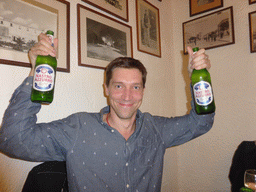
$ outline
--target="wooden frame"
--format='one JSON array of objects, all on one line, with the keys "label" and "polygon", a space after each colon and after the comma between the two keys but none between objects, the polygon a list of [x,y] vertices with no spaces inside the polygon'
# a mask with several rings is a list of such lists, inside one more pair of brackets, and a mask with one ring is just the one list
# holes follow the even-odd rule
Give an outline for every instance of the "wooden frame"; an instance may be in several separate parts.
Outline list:
[{"label": "wooden frame", "polygon": [[190,0],[190,16],[192,16],[206,12],[212,10],[222,7],[223,7],[223,0]]},{"label": "wooden frame", "polygon": [[256,0],[249,0],[249,4],[253,4],[256,3]]},{"label": "wooden frame", "polygon": [[252,12],[251,11],[248,15],[249,19],[249,23],[250,39],[250,52],[252,53],[256,52],[256,11]]},{"label": "wooden frame", "polygon": [[[57,55],[58,64],[57,71],[70,72],[70,3],[64,0],[25,0],[21,1],[13,0],[9,0],[5,2],[4,10],[13,12],[13,16],[20,17],[20,20],[12,21],[6,17],[0,14],[0,53],[1,57],[0,60],[0,64],[5,64],[26,67],[31,67],[31,65],[28,56],[28,52],[31,47],[38,41],[37,37],[41,32],[45,32],[49,29],[55,32],[55,37],[58,38],[58,57]],[[29,26],[22,23],[25,21],[31,22]],[[21,12],[22,14],[22,19],[21,16]]]},{"label": "wooden frame", "polygon": [[153,55],[159,57],[161,57],[161,49],[160,30],[160,26],[159,9],[145,0],[136,0],[136,12],[137,32],[137,46],[139,51]]},{"label": "wooden frame", "polygon": [[233,8],[232,6],[222,10],[203,16],[183,23],[183,46],[184,54],[188,54],[186,48],[188,45],[192,47],[198,47],[206,49],[210,49],[222,46],[233,44],[235,43],[234,25],[233,18]]},{"label": "wooden frame", "polygon": [[127,22],[129,21],[128,12],[128,0],[117,1],[105,0],[82,0],[82,1],[94,6],[104,11],[113,15],[118,18],[123,20]]},{"label": "wooden frame", "polygon": [[132,27],[125,24],[110,17],[104,15],[98,12],[84,6],[80,4],[77,4],[77,8],[78,44],[78,66],[94,67],[93,68],[105,69],[109,62],[118,57],[126,56],[129,57],[133,57],[132,40]]}]

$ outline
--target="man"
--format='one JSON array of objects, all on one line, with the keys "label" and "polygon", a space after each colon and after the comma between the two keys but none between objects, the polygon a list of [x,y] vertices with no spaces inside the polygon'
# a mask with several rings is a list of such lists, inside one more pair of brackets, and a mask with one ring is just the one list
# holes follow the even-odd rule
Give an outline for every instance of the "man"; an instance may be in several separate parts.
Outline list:
[{"label": "man", "polygon": [[[139,110],[144,93],[147,71],[140,61],[125,57],[116,59],[109,64],[106,70],[105,92],[109,99],[109,106],[104,108],[98,113],[81,113],[73,114],[66,118],[48,123],[36,124],[36,113],[40,111],[41,104],[30,102],[32,76],[28,77],[15,91],[4,116],[0,136],[0,150],[11,157],[32,161],[66,161],[68,177],[69,190],[73,192],[83,191],[98,192],[145,192],[160,191],[162,177],[164,153],[167,148],[184,143],[205,133],[212,127],[214,114],[200,116],[192,109],[189,115],[172,118],[153,116],[148,113],[143,113]],[[56,52],[51,46],[46,35],[40,34],[38,43],[29,51],[32,67],[30,75],[32,75],[36,57],[39,54],[55,56]],[[189,72],[193,68],[200,69],[205,67],[210,68],[210,62],[203,49],[194,54],[189,46],[188,51],[191,57]],[[58,41],[55,40],[55,47]]]}]

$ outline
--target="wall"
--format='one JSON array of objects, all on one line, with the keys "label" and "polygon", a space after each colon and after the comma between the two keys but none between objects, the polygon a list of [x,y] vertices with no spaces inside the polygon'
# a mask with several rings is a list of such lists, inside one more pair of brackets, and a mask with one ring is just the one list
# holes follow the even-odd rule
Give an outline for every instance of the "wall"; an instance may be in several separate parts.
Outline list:
[{"label": "wall", "polygon": [[[239,144],[244,140],[256,140],[256,133],[255,129],[256,119],[256,103],[255,99],[256,93],[256,67],[255,63],[256,53],[250,53],[248,12],[255,11],[256,4],[249,5],[247,0],[242,1],[224,0],[224,8],[233,6],[234,16],[235,38],[235,44],[218,48],[207,50],[212,66],[210,70],[214,91],[216,106],[217,106],[214,126],[210,132],[199,138],[178,147],[178,171],[179,191],[202,191],[221,192],[230,191],[230,184],[228,176],[231,163],[234,152]],[[180,64],[186,60],[181,54],[182,46],[182,22],[187,21],[212,12],[212,11],[193,17],[189,17],[189,5],[187,0],[172,1],[172,12],[174,20],[173,32],[175,63],[175,83],[176,115],[182,115],[188,110],[184,104],[187,100],[188,89],[184,90],[188,78],[184,74],[184,67]]]},{"label": "wall", "polygon": [[[55,96],[54,102],[49,106],[43,106],[38,115],[38,122],[46,122],[65,117],[75,112],[84,111],[93,112],[98,111],[106,105],[106,98],[104,98],[102,86],[103,82],[103,70],[78,66],[77,49],[77,19],[76,4],[80,3],[109,16],[114,17],[95,8],[86,4],[79,0],[69,0],[70,3],[71,19],[70,29],[71,37],[70,41],[71,63],[70,73],[57,72],[57,78]],[[172,60],[172,33],[170,29],[171,16],[170,7],[170,2],[160,2],[156,0],[149,1],[160,9],[160,18],[166,18],[161,20],[162,57],[160,58],[137,51],[136,23],[135,0],[129,1],[129,20],[128,25],[132,26],[133,38],[133,45],[134,57],[142,61],[148,69],[148,76],[144,100],[141,110],[150,112],[156,115],[173,116],[175,112],[174,87],[175,87],[174,74],[174,64]],[[12,159],[0,153],[0,192],[20,192],[28,173],[32,167],[39,163],[27,162],[20,160]],[[30,70],[29,68],[0,64],[0,116],[2,117],[12,94],[15,89],[24,79],[28,74]],[[177,152],[175,148],[167,152],[166,156],[167,158],[165,174],[163,181],[163,187],[168,191],[170,184],[175,186],[177,171]],[[170,177],[174,178],[171,181]]]},{"label": "wall", "polygon": [[[235,44],[208,50],[212,65],[211,73],[217,111],[214,125],[211,131],[205,135],[181,146],[175,147],[167,150],[165,158],[165,165],[163,183],[163,192],[178,191],[204,191],[221,192],[230,191],[230,183],[228,179],[228,175],[234,151],[243,140],[255,140],[256,136],[255,128],[256,118],[252,118],[256,115],[255,89],[256,85],[256,76],[255,53],[250,53],[248,13],[255,10],[256,4],[249,5],[247,0],[240,1],[224,0],[224,7],[234,6]],[[141,111],[149,111],[153,114],[168,116],[181,115],[187,113],[190,100],[189,89],[189,79],[186,71],[187,57],[182,54],[183,46],[182,23],[191,19],[213,12],[213,11],[189,18],[189,0],[165,0],[161,2],[154,0],[148,1],[159,8],[161,21],[162,59],[137,51],[135,5],[135,0],[130,0],[129,5],[130,24],[133,28],[133,43],[134,57],[140,59],[146,66],[149,72],[144,101]],[[71,6],[71,73],[57,73],[56,98],[50,106],[44,106],[38,116],[38,122],[45,122],[64,117],[74,112],[81,111],[97,111],[106,105],[106,100],[103,96],[102,86],[103,78],[103,71],[101,70],[77,66],[77,36],[76,13],[76,4],[79,3],[95,9],[78,0],[72,0]],[[17,192],[21,190],[24,181],[28,172],[36,163],[27,162],[8,158],[0,153],[0,191]],[[28,68],[5,65],[0,65],[0,115],[2,116],[12,93],[29,72]],[[64,92],[68,89],[69,93]]]}]

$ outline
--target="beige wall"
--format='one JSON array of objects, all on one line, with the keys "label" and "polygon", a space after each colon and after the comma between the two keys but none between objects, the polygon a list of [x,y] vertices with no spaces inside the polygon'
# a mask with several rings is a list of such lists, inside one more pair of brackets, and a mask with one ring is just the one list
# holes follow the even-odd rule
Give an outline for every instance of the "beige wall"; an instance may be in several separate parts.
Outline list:
[{"label": "beige wall", "polygon": [[[234,10],[236,44],[209,50],[207,50],[212,64],[211,72],[217,110],[214,126],[209,133],[184,145],[168,149],[166,153],[163,186],[163,192],[204,191],[220,192],[229,191],[230,185],[228,178],[229,169],[233,154],[237,146],[242,140],[255,140],[256,136],[254,129],[256,119],[254,119],[256,104],[255,100],[256,80],[255,76],[256,68],[254,62],[256,55],[250,53],[249,42],[248,12],[255,11],[256,5],[249,5],[247,0],[242,1],[224,0],[224,7],[233,6]],[[129,20],[128,25],[132,26],[133,32],[133,43],[134,57],[141,60],[148,69],[148,77],[144,101],[141,110],[150,112],[156,115],[170,116],[187,114],[188,109],[189,97],[189,80],[186,72],[187,56],[183,56],[182,23],[195,17],[189,17],[189,0],[164,0],[160,2],[156,0],[148,0],[160,9],[162,52],[162,58],[156,57],[137,51],[135,4],[135,0],[129,0]],[[98,111],[106,105],[106,100],[103,96],[102,86],[103,80],[103,70],[78,67],[77,46],[76,3],[80,3],[96,10],[98,10],[78,0],[69,0],[71,4],[71,73],[58,72],[54,102],[49,106],[43,106],[38,116],[38,122],[46,122],[65,117],[72,113],[80,111]],[[31,168],[37,164],[20,160],[11,159],[0,153],[0,191],[7,192],[20,192],[27,175]],[[2,117],[14,90],[29,73],[29,68],[6,65],[0,65],[0,116]]]},{"label": "beige wall", "polygon": [[[233,6],[234,16],[235,38],[235,44],[218,48],[207,50],[207,54],[209,54],[212,66],[210,71],[215,95],[216,111],[214,126],[209,133],[195,140],[178,147],[178,173],[179,191],[204,191],[219,192],[230,191],[230,184],[228,178],[229,170],[234,152],[239,144],[244,140],[256,140],[256,133],[255,129],[256,121],[256,102],[255,98],[256,94],[256,67],[255,63],[256,53],[250,53],[249,38],[249,28],[248,13],[256,10],[256,4],[250,5],[247,0],[242,1],[224,0],[224,7]],[[176,19],[173,29],[173,37],[175,49],[174,53],[175,57],[175,99],[176,115],[182,115],[188,110],[184,104],[187,100],[187,96],[184,87],[185,85],[181,63],[185,59],[179,54],[182,49],[182,22],[189,20],[196,17],[189,18],[189,5],[187,0],[180,1],[173,1],[173,15]]]}]

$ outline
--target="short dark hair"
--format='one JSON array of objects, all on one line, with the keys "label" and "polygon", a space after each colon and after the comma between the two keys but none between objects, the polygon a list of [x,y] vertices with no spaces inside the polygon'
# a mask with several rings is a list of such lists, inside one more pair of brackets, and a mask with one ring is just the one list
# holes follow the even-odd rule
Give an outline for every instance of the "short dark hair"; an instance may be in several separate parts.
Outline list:
[{"label": "short dark hair", "polygon": [[145,88],[146,79],[147,73],[147,71],[143,64],[140,61],[130,57],[119,57],[110,62],[106,68],[106,85],[109,86],[110,81],[112,77],[113,70],[116,68],[121,68],[132,69],[134,68],[139,70],[142,74],[143,88]]}]

